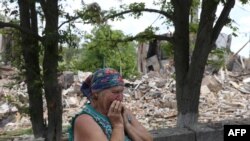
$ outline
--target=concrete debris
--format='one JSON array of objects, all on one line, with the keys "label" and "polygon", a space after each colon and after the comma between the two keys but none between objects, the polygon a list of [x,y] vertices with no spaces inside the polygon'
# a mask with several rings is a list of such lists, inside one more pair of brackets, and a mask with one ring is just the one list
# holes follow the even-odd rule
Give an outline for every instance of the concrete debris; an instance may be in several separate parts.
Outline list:
[{"label": "concrete debris", "polygon": [[[175,82],[173,72],[168,71],[165,74],[166,71],[151,71],[141,76],[140,79],[132,80],[125,80],[124,101],[125,105],[132,110],[141,123],[149,130],[163,128],[172,127],[176,125],[177,109]],[[206,122],[235,119],[250,117],[250,78],[243,74],[247,74],[247,72],[238,73],[232,72],[222,71],[218,74],[206,73],[205,71],[201,87],[201,91],[199,109],[199,122]],[[0,80],[0,134],[5,131],[29,127],[31,126],[28,115],[19,110],[17,107],[28,107],[28,96],[25,82],[16,82],[13,77],[9,77],[6,73],[13,75],[16,70],[12,69],[13,72],[9,71],[5,73],[1,73],[2,76]],[[84,72],[78,71],[78,73],[68,72],[63,73],[61,80],[63,88],[62,94],[63,100],[63,125],[69,125],[70,118],[81,110],[87,100],[80,92],[80,88],[82,81],[86,79],[92,72]],[[45,111],[45,116],[47,111],[44,105]],[[169,67],[171,65],[165,65]],[[221,75],[223,72],[223,78]]]},{"label": "concrete debris", "polygon": [[78,71],[78,73],[75,81],[83,82],[88,76],[92,74],[92,72],[86,72]]},{"label": "concrete debris", "polygon": [[73,82],[74,84],[74,73],[69,71],[66,71],[64,72],[60,75],[58,79],[59,79],[59,84],[61,84],[61,86],[65,89],[69,88],[72,84]]},{"label": "concrete debris", "polygon": [[209,90],[216,93],[220,90],[222,89],[222,84],[216,80],[219,79],[213,76],[209,75],[207,76],[205,76],[202,81],[202,86],[204,86],[204,85],[208,87]]},{"label": "concrete debris", "polygon": [[14,106],[9,105],[8,103],[3,103],[5,104],[1,104],[0,107],[0,115],[8,112],[17,112],[17,108]]}]

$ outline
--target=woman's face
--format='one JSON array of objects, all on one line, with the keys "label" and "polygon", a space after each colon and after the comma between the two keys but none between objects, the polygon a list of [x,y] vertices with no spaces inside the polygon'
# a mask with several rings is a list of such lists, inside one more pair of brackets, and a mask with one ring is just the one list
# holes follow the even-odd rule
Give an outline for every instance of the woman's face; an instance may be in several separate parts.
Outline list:
[{"label": "woman's face", "polygon": [[100,106],[102,113],[106,115],[108,112],[110,106],[114,100],[122,101],[123,99],[123,93],[124,87],[122,86],[114,86],[116,87],[112,87],[104,90],[100,92],[98,98],[98,102]]}]

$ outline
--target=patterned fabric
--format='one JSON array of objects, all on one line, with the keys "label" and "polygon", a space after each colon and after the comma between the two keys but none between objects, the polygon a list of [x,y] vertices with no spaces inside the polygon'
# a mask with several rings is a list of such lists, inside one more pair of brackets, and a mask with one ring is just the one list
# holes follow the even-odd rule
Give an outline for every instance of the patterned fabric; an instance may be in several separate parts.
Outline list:
[{"label": "patterned fabric", "polygon": [[83,83],[81,87],[81,90],[85,97],[86,96],[90,101],[91,93],[98,92],[105,89],[116,86],[124,86],[124,83],[122,78],[120,74],[115,70],[111,68],[103,68],[105,69],[100,69],[98,70],[94,73],[88,77],[87,78]]},{"label": "patterned fabric", "polygon": [[91,76],[88,76],[84,82],[82,84],[81,89],[80,89],[84,96],[86,96],[89,101],[91,98],[90,99],[91,95],[91,88],[90,90],[91,84],[91,80],[93,75],[89,75]]},{"label": "patterned fabric", "polygon": [[[75,120],[79,115],[86,114],[90,115],[98,124],[100,126],[107,137],[109,141],[111,139],[112,129],[111,123],[110,122],[108,118],[108,117],[105,116],[95,110],[90,104],[86,104],[84,109],[72,119],[71,126],[69,129],[69,141],[74,141],[74,124]],[[125,141],[131,141],[126,135],[125,137]]]}]

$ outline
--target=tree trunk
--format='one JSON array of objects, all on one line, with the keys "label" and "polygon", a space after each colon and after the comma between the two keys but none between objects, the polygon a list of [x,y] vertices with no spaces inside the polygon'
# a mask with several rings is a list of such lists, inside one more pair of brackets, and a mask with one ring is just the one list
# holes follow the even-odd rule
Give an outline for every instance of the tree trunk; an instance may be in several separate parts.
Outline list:
[{"label": "tree trunk", "polygon": [[58,55],[58,1],[56,0],[50,0],[45,3],[43,3],[42,7],[44,11],[45,15],[46,22],[45,29],[45,39],[43,43],[45,51],[44,54],[43,66],[44,76],[43,78],[44,80],[45,95],[47,103],[48,113],[48,125],[47,140],[50,141],[60,141],[61,139],[62,127],[62,108],[61,89],[58,83],[57,79]]},{"label": "tree trunk", "polygon": [[188,123],[192,124],[196,122],[197,120],[197,116],[196,118],[197,111],[196,111],[192,108],[192,104],[193,103],[189,102],[191,97],[186,94],[188,93],[185,88],[187,84],[187,78],[186,80],[188,69],[189,71],[189,13],[191,5],[191,1],[189,0],[173,0],[171,1],[174,7],[174,18],[173,20],[175,28],[175,31],[173,36],[174,40],[173,44],[174,48],[174,56],[176,75],[176,91],[177,103],[178,113],[177,126],[182,127],[186,124],[182,124],[184,123]]},{"label": "tree trunk", "polygon": [[[29,111],[31,119],[32,126],[33,132],[35,137],[43,137],[43,136],[45,132],[45,127],[43,117],[43,110],[42,89],[42,85],[40,72],[39,61],[39,50],[38,41],[34,38],[32,38],[28,35],[23,33],[21,34],[22,40],[22,44],[21,42],[23,56],[24,58],[25,73],[28,92],[29,98]],[[37,24],[37,15],[35,11],[35,3],[29,3],[29,1],[27,1],[19,0],[18,2],[20,9],[20,26],[23,28],[32,30],[33,32],[37,34],[38,33]]]},{"label": "tree trunk", "polygon": [[214,44],[223,26],[227,23],[227,19],[232,7],[234,6],[235,0],[227,1],[220,16],[215,25],[215,14],[219,1],[203,0],[202,3],[202,10],[200,18],[199,28],[197,33],[197,37],[194,50],[192,56],[190,64],[189,63],[189,59],[188,52],[189,44],[187,40],[189,40],[187,31],[188,27],[188,13],[190,9],[190,1],[180,1],[172,1],[175,10],[174,13],[175,20],[174,18],[175,29],[174,40],[175,58],[176,78],[177,100],[178,113],[177,126],[182,127],[188,127],[195,126],[198,120],[198,113],[201,83],[203,76],[204,71],[208,56],[211,51]]}]

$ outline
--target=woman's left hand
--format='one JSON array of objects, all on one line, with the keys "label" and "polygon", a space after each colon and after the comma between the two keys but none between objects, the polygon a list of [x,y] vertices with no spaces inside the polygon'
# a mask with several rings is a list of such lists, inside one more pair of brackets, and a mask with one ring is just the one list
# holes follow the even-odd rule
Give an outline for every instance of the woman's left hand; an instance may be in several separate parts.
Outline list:
[{"label": "woman's left hand", "polygon": [[137,141],[153,141],[152,137],[148,131],[144,128],[134,116],[131,111],[123,106],[122,114],[123,118],[124,127],[126,132],[130,137],[132,140]]},{"label": "woman's left hand", "polygon": [[122,112],[123,119],[124,123],[125,131],[127,127],[128,129],[128,126],[131,126],[132,124],[132,119],[133,115],[132,114],[127,108],[123,107]]}]

